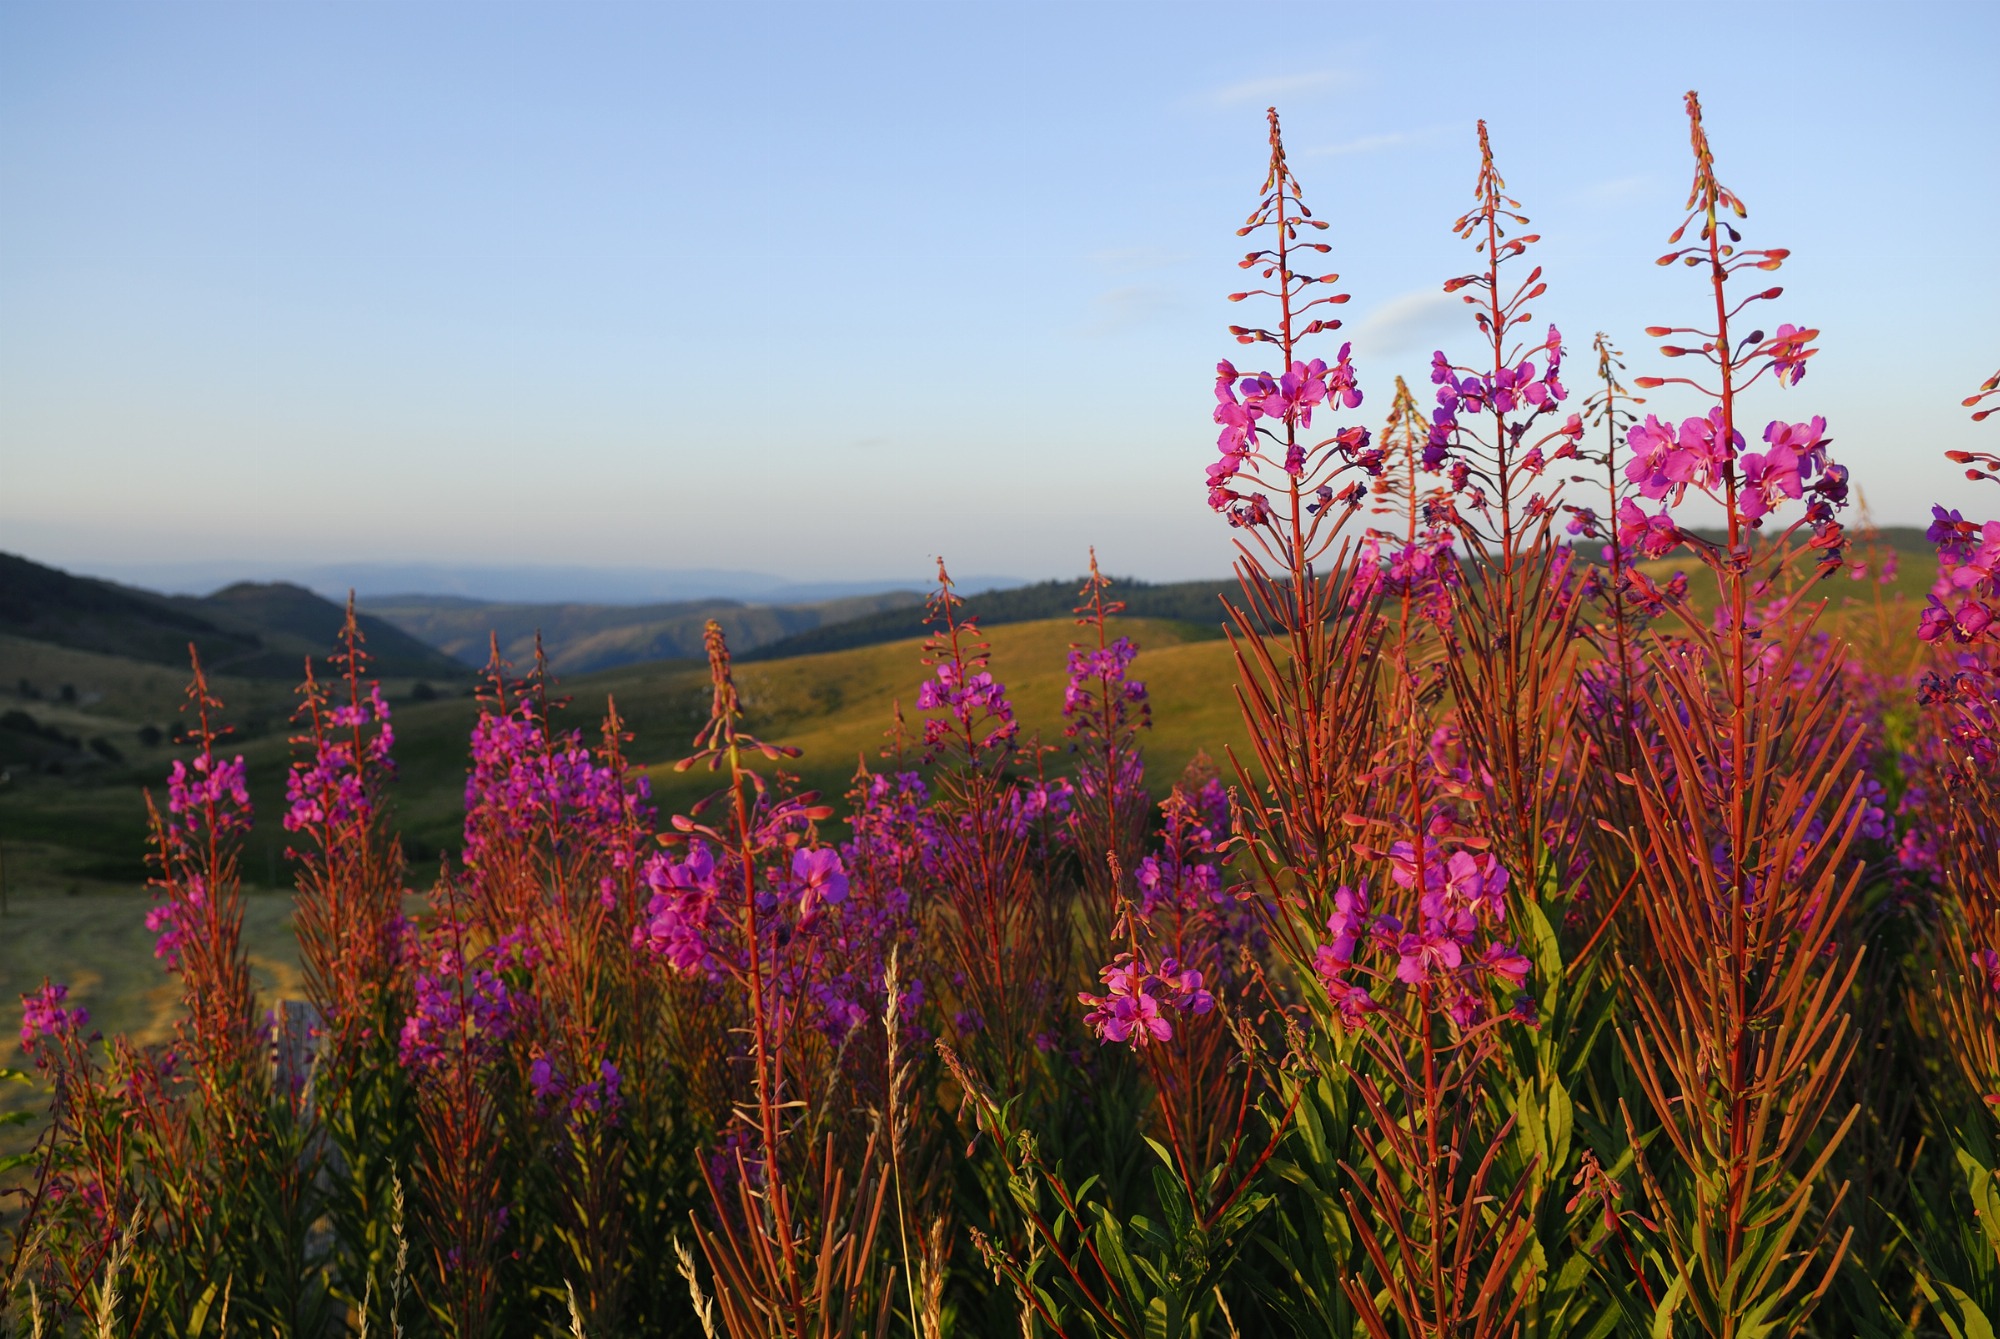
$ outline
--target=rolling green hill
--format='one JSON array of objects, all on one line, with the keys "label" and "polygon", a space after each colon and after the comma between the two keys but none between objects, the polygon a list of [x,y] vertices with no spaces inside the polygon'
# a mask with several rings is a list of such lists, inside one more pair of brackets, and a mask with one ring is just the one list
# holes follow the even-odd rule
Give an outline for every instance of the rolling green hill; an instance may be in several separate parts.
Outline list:
[{"label": "rolling green hill", "polygon": [[[237,583],[206,597],[166,596],[93,578],[81,577],[0,552],[0,634],[27,641],[150,663],[184,666],[192,643],[212,673],[296,680],[306,655],[325,656],[332,648],[344,621],[344,609],[304,588],[284,583]],[[465,670],[441,652],[365,611],[358,619],[379,673],[389,677],[435,677],[450,681],[465,679]]]},{"label": "rolling green hill", "polygon": [[[1156,584],[1118,578],[1110,595],[1125,603],[1128,618],[1178,621],[1183,640],[1221,637],[1220,595],[1236,589],[1233,580]],[[884,643],[924,635],[924,606],[916,602],[802,632],[751,650],[741,658],[746,661],[775,660]],[[1071,616],[1082,581],[1081,577],[980,593],[965,598],[966,613],[978,616],[983,627]]]},{"label": "rolling green hill", "polygon": [[[0,635],[0,740],[10,711],[31,714],[37,730],[116,741],[123,757],[57,771],[0,773],[0,879],[13,905],[0,930],[0,979],[33,983],[46,973],[71,981],[98,1021],[162,1036],[174,1009],[172,983],[158,972],[143,924],[144,789],[159,790],[176,747],[158,734],[150,746],[136,737],[148,723],[161,733],[174,719],[185,675],[175,667]],[[876,768],[899,702],[915,730],[914,697],[926,675],[919,638],[737,665],[737,680],[751,730],[805,751],[788,769],[838,800],[863,756]],[[265,992],[295,991],[295,953],[286,919],[288,878],[282,812],[291,690],[282,680],[221,674],[214,682],[247,760],[258,819],[245,841],[243,869],[251,888],[246,935]],[[1151,786],[1162,791],[1198,749],[1218,758],[1244,742],[1229,645],[1185,621],[1124,617],[1115,628],[1142,646],[1134,672],[1150,686],[1155,725],[1142,739]],[[572,701],[558,721],[594,737],[607,698],[615,698],[634,740],[628,752],[649,771],[661,813],[683,811],[716,783],[707,772],[676,774],[671,767],[707,714],[706,664],[679,658],[562,677],[558,687]],[[478,706],[465,694],[423,696],[411,680],[392,681],[399,775],[392,794],[412,858],[411,883],[423,888],[459,841],[468,737]],[[1053,747],[1047,765],[1064,771],[1061,705],[1067,645],[1081,631],[1066,617],[991,626],[994,673],[1008,685],[1024,729]],[[1908,560],[1894,586],[1836,580],[1818,589],[1831,599],[1832,624],[1881,665],[1912,652],[1910,629],[1929,578],[1928,565]],[[68,701],[48,693],[26,699],[14,688],[15,678],[76,688]],[[1691,573],[1698,603],[1708,578]],[[5,1063],[10,1039],[0,1032],[0,1063]]]},{"label": "rolling green hill", "polygon": [[710,617],[722,623],[733,644],[748,650],[809,630],[896,610],[921,609],[924,597],[905,590],[801,604],[751,605],[731,598],[644,605],[573,603],[501,603],[446,596],[389,596],[371,600],[369,609],[403,631],[477,669],[486,666],[492,637],[497,639],[502,656],[519,665],[531,662],[538,633],[554,670],[564,674],[578,674],[643,662],[702,655],[702,628]]},{"label": "rolling green hill", "polygon": [[[740,665],[737,678],[750,727],[764,737],[806,749],[793,769],[810,785],[839,795],[863,753],[875,761],[899,700],[910,717],[917,688],[927,675],[915,639],[807,657]],[[52,876],[140,881],[144,843],[142,788],[161,785],[172,748],[164,743],[152,750],[133,746],[123,762],[61,775],[19,775],[0,788],[0,842],[50,848]],[[683,809],[714,783],[705,773],[676,774],[671,767],[705,717],[709,697],[705,663],[684,660],[625,667],[558,681],[571,704],[560,720],[594,739],[608,698],[614,698],[635,738],[630,754],[648,767],[662,810]],[[1215,753],[1239,733],[1225,643],[1187,640],[1182,624],[1137,619],[1118,622],[1143,648],[1137,671],[1152,686],[1157,724],[1145,742],[1155,780],[1164,785],[1199,747]],[[427,860],[457,847],[468,741],[477,706],[465,696],[419,700],[393,683],[399,776],[394,795],[413,855]],[[262,681],[224,677],[215,686],[228,704],[224,717],[245,727],[235,744],[247,757],[258,818],[246,848],[245,872],[254,882],[281,884],[285,838],[277,823],[288,756],[283,701]],[[994,670],[1012,689],[1025,734],[1038,732],[1048,744],[1062,746],[1060,709],[1068,643],[1079,631],[1065,619],[1008,625],[993,631]],[[174,673],[133,663],[105,664],[71,651],[44,664],[75,676],[121,669],[126,678],[97,703],[41,713],[72,733],[111,729],[106,711],[171,713],[178,689]],[[1062,753],[1050,755],[1051,770],[1064,770]]]},{"label": "rolling green hill", "polygon": [[[0,841],[31,841],[65,849],[71,870],[136,878],[144,845],[138,788],[157,783],[174,751],[169,738],[183,675],[176,669],[0,636],[0,743],[9,739],[9,710],[29,716],[35,731],[64,735],[78,747],[70,776],[17,776],[0,790]],[[794,767],[810,786],[840,795],[862,754],[876,760],[899,701],[914,724],[912,704],[925,675],[919,637],[804,655],[738,661],[738,678],[751,728],[768,739],[803,747],[805,755]],[[1152,688],[1155,725],[1145,742],[1152,781],[1163,786],[1198,748],[1217,755],[1241,738],[1229,652],[1208,623],[1127,616],[1116,622],[1143,647],[1135,672]],[[662,809],[683,808],[704,792],[706,777],[674,774],[670,767],[700,725],[709,698],[701,661],[670,659],[558,677],[560,692],[572,700],[564,722],[594,737],[607,698],[613,697],[635,737],[631,755],[650,766]],[[386,684],[397,711],[398,797],[413,853],[429,859],[457,845],[468,734],[477,708],[461,689],[447,696],[427,695],[408,679]],[[277,681],[225,674],[216,681],[252,766],[253,793],[264,816],[252,834],[251,877],[279,883],[284,839],[271,819],[281,800],[291,693]],[[1024,731],[1060,748],[1066,646],[1079,633],[1070,617],[1009,622],[1005,604],[989,630],[996,673],[1012,690]],[[1833,621],[1872,658],[1908,656],[1916,644],[1908,632],[1930,576],[1927,565],[1908,559],[1891,587],[1837,578],[1815,589],[1830,600]],[[72,700],[7,698],[15,678],[79,687]],[[1693,604],[1705,608],[1710,579],[1700,570],[1690,571]],[[1039,599],[1074,599],[1052,583],[1024,589]],[[46,754],[54,742],[38,733],[20,747]],[[1184,599],[1201,598],[1191,586],[1150,588]],[[113,760],[88,750],[100,737],[121,755]],[[1113,588],[1119,596],[1144,595],[1135,585]],[[1648,565],[1662,581],[1675,564]]]}]

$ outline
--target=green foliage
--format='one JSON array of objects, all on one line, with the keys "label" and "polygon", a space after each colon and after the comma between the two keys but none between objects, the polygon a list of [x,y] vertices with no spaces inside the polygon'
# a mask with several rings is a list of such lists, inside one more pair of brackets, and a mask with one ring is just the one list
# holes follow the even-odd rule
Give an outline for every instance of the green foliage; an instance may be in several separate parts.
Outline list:
[{"label": "green foliage", "polygon": [[1994,1317],[2000,1317],[2000,1179],[1996,1179],[1996,1151],[1991,1120],[1981,1112],[1972,1115],[1951,1140],[1951,1164],[1922,1169],[1913,1206],[1914,1223],[1898,1223],[1916,1259],[1916,1285],[1940,1327],[1953,1339],[1994,1339]]},{"label": "green foliage", "polygon": [[[33,1110],[18,1110],[0,1111],[0,1130],[28,1125],[36,1118]],[[0,1156],[0,1174],[32,1163],[36,1155],[31,1151],[23,1151]],[[32,1079],[25,1072],[0,1066],[0,1082],[10,1082],[32,1086]]]}]

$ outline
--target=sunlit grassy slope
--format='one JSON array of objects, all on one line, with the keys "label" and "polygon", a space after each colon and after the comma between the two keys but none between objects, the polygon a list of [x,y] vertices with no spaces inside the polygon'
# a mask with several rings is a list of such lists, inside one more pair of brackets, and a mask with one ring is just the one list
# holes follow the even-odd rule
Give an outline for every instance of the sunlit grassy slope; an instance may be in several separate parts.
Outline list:
[{"label": "sunlit grassy slope", "polygon": [[[0,927],[0,982],[10,994],[50,977],[71,982],[100,1025],[149,1037],[162,1036],[173,1014],[173,983],[158,970],[143,923],[143,786],[161,786],[170,749],[135,750],[128,766],[75,777],[22,777],[0,787],[0,857],[13,906]],[[735,673],[752,731],[805,750],[793,769],[807,785],[840,796],[863,755],[877,768],[898,700],[915,732],[914,697],[927,675],[919,639],[739,666]],[[1243,743],[1229,646],[1169,620],[1118,620],[1115,631],[1141,644],[1135,672],[1151,689],[1154,725],[1143,737],[1150,783],[1162,791],[1199,749],[1224,762],[1224,750]],[[225,717],[252,722],[259,731],[237,744],[248,758],[258,821],[246,842],[247,942],[265,996],[296,993],[295,951],[288,925],[289,900],[268,892],[287,886],[282,785],[289,754],[282,723],[288,704],[269,682],[224,680]],[[628,752],[648,768],[662,812],[683,810],[716,783],[708,773],[676,774],[671,766],[707,714],[709,691],[705,664],[670,660],[585,675],[559,685],[572,702],[560,719],[594,739],[607,697],[614,698],[633,738]],[[412,702],[405,684],[393,684],[399,776],[393,795],[413,856],[412,883],[421,889],[458,844],[469,733],[477,708],[468,697]],[[23,643],[2,647],[15,671],[89,687],[62,723],[76,731],[130,732],[140,722],[170,723],[180,677],[170,670]],[[1039,733],[1054,771],[1068,767],[1060,710],[1068,645],[1084,631],[1061,619],[992,628],[992,669],[1011,689],[1025,736]],[[1906,561],[1899,580],[1887,587],[1837,578],[1814,589],[1829,600],[1828,628],[1848,636],[1869,661],[1892,672],[1909,668],[1929,564]],[[1698,567],[1689,573],[1697,606],[1712,604],[1712,579]],[[11,1030],[0,1028],[0,1065],[11,1055]]]},{"label": "sunlit grassy slope", "polygon": [[[13,904],[0,927],[0,981],[13,993],[50,978],[69,982],[98,1025],[149,1040],[164,1036],[174,1016],[175,986],[154,961],[141,898],[142,782],[158,787],[165,764],[150,762],[116,777],[44,778],[0,788],[0,851]],[[864,752],[875,766],[898,699],[908,708],[928,671],[920,662],[921,640],[738,667],[737,680],[751,729],[768,739],[805,749],[794,768],[807,784],[839,795]],[[572,702],[562,718],[594,740],[607,697],[613,697],[634,738],[628,748],[651,772],[662,811],[681,810],[716,783],[707,773],[675,774],[671,765],[707,714],[709,695],[706,664],[678,661],[608,670],[559,685]],[[1153,779],[1164,787],[1198,748],[1215,752],[1240,737],[1226,643],[1186,640],[1182,625],[1130,619],[1116,628],[1143,646],[1137,669],[1151,687],[1157,724],[1144,740]],[[455,848],[462,814],[467,741],[477,704],[460,699],[398,704],[395,801],[418,856],[411,878],[420,888],[435,872],[434,855]],[[1066,619],[993,629],[993,670],[1013,691],[1025,735],[1038,731],[1047,743],[1062,746],[1061,706],[1068,643],[1081,632]],[[244,872],[254,886],[283,884],[282,782],[288,751],[281,731],[243,741],[259,820],[246,842]],[[246,942],[265,998],[297,993],[296,953],[288,926],[289,899],[253,891],[246,901]],[[105,696],[91,707],[154,719],[173,704],[173,687],[143,674],[117,683],[112,668],[64,662],[65,671],[95,668]],[[0,1066],[13,1056],[12,1031],[0,1028]],[[253,697],[261,717],[278,704]],[[1067,766],[1059,751],[1048,756],[1052,769]],[[16,1096],[0,1092],[0,1110]]]}]

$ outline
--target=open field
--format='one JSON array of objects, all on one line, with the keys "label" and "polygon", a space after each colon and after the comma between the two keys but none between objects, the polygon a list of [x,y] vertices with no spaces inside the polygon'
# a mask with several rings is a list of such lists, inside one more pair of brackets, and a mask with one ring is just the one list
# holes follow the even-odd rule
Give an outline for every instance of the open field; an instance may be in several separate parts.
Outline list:
[{"label": "open field", "polygon": [[[80,689],[76,705],[37,704],[39,717],[75,733],[116,738],[128,761],[74,776],[16,778],[0,789],[0,842],[11,909],[0,942],[0,978],[13,990],[49,977],[68,980],[104,1028],[155,1039],[170,1025],[172,989],[158,969],[143,921],[144,786],[159,787],[174,747],[141,748],[133,732],[148,722],[163,727],[174,721],[183,677],[171,668],[0,637],[0,682],[73,683]],[[806,785],[840,797],[862,756],[878,769],[897,701],[913,724],[916,689],[928,675],[917,640],[737,666],[737,678],[752,731],[805,750],[793,767]],[[1150,688],[1154,724],[1143,740],[1151,786],[1161,792],[1199,750],[1221,759],[1244,739],[1228,645],[1187,624],[1126,618],[1116,628],[1142,646],[1134,671]],[[289,750],[282,725],[293,695],[271,680],[219,679],[229,718],[249,724],[242,742],[259,819],[245,847],[249,937],[261,985],[280,996],[294,988],[295,958],[287,921],[285,839],[277,823]],[[568,722],[593,739],[607,698],[614,699],[632,734],[631,756],[647,767],[661,811],[684,809],[714,784],[706,772],[675,773],[671,765],[707,713],[706,665],[683,660],[623,667],[560,681]],[[465,697],[411,702],[405,680],[386,686],[396,705],[397,804],[413,857],[412,881],[421,888],[458,841],[467,740],[477,705]],[[1010,689],[1024,732],[1051,744],[1050,769],[1066,770],[1060,709],[1067,647],[1078,630],[1066,619],[991,628],[994,672]],[[1837,578],[1826,584],[1830,621],[1870,656],[1897,659],[1916,646],[1910,630],[1929,580],[1929,565],[1906,559],[1895,583],[1884,587]],[[0,1039],[0,1064],[13,1046],[12,1032]],[[1698,602],[1705,579],[1691,573]]]},{"label": "open field", "polygon": [[[38,720],[81,738],[110,739],[124,756],[122,764],[97,763],[66,776],[16,776],[0,787],[0,842],[37,844],[52,851],[40,873],[15,875],[57,891],[77,879],[135,888],[144,878],[144,788],[160,786],[175,747],[140,742],[144,726],[164,731],[175,722],[184,676],[171,668],[0,636],[0,706],[21,679],[41,686],[42,700],[17,702]],[[805,751],[793,767],[808,785],[839,797],[864,754],[876,766],[899,700],[910,717],[917,689],[927,676],[918,638],[736,667],[751,730]],[[1151,688],[1154,723],[1144,742],[1152,785],[1161,790],[1199,749],[1217,756],[1242,739],[1228,646],[1194,625],[1165,620],[1121,619],[1117,628],[1142,648],[1135,671]],[[671,765],[707,714],[706,666],[670,659],[559,679],[558,692],[570,699],[565,721],[594,741],[607,699],[614,699],[633,737],[628,754],[649,769],[661,808],[685,807],[706,790],[705,774],[675,774]],[[399,776],[395,795],[411,855],[421,867],[457,846],[467,739],[478,708],[467,696],[414,699],[414,681],[390,680],[384,686],[395,707]],[[246,879],[267,888],[284,887],[283,835],[276,822],[290,750],[284,735],[294,693],[274,680],[224,678],[214,681],[247,760],[259,820],[246,846]],[[1932,565],[1906,553],[1891,585],[1836,577],[1815,589],[1828,600],[1826,627],[1854,641],[1858,653],[1894,672],[1906,668]],[[994,674],[1009,686],[1024,733],[1055,747],[1048,765],[1063,771],[1061,706],[1067,646],[1078,630],[1065,618],[989,628]],[[1691,603],[1705,607],[1709,578],[1690,571]],[[77,688],[75,703],[51,701],[58,683]],[[1660,581],[1687,563],[1647,565]]]}]

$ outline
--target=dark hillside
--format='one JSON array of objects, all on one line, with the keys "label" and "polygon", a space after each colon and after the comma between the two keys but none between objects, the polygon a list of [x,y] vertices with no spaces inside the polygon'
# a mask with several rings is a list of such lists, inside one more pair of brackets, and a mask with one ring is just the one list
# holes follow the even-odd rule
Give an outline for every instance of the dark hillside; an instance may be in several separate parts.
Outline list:
[{"label": "dark hillside", "polygon": [[185,663],[190,641],[200,649],[204,659],[218,662],[255,654],[260,648],[255,634],[224,629],[196,610],[179,606],[165,597],[90,578],[78,577],[13,555],[0,553],[0,631],[24,638],[77,649],[159,663]]},{"label": "dark hillside", "polygon": [[[156,664],[185,666],[189,644],[193,642],[210,672],[297,680],[306,654],[325,655],[335,644],[344,620],[344,608],[300,587],[279,583],[241,583],[206,597],[172,597],[73,574],[0,552],[0,633],[44,644]],[[359,621],[380,676],[457,680],[466,672],[450,658],[382,620],[363,613]]]},{"label": "dark hillside", "polygon": [[702,629],[711,617],[722,625],[733,648],[745,651],[814,628],[899,608],[921,608],[922,597],[910,591],[893,591],[798,605],[761,605],[723,598],[633,606],[584,603],[518,604],[421,595],[380,597],[369,605],[402,630],[470,666],[484,667],[494,638],[505,659],[522,666],[532,659],[538,633],[551,667],[560,674],[573,675],[658,660],[703,657]]},{"label": "dark hillside", "polygon": [[[175,597],[173,604],[201,615],[220,627],[256,638],[261,653],[232,665],[233,673],[298,677],[305,655],[324,656],[337,642],[344,623],[344,607],[291,583],[241,582],[204,597]],[[376,673],[384,678],[437,678],[449,681],[465,677],[465,668],[447,654],[427,644],[380,617],[357,611],[357,619]]]},{"label": "dark hillside", "polygon": [[[1236,590],[1234,581],[1204,581],[1158,584],[1118,579],[1109,591],[1110,597],[1125,602],[1127,617],[1168,620],[1189,625],[1185,631],[1190,641],[1220,637],[1223,618],[1220,595]],[[805,631],[757,648],[739,657],[745,660],[771,660],[867,646],[925,635],[925,607],[911,605]],[[1068,616],[1075,606],[1081,577],[982,593],[966,597],[964,608],[988,627]]]}]

